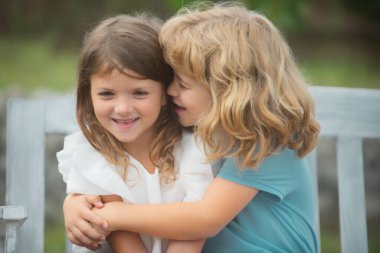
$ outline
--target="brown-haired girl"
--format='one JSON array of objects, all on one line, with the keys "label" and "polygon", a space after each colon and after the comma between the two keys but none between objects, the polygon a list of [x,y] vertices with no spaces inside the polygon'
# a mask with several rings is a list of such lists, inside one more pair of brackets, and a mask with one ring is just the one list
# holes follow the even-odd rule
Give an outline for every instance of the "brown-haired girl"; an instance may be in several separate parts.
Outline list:
[{"label": "brown-haired girl", "polygon": [[[198,148],[192,133],[182,132],[171,103],[167,98],[166,90],[172,79],[172,71],[165,61],[158,37],[161,24],[158,19],[147,15],[120,15],[103,20],[85,37],[79,63],[79,77],[77,89],[77,118],[81,131],[66,137],[63,150],[58,153],[59,168],[67,185],[67,192],[73,194],[93,194],[100,195],[103,202],[155,203],[199,200],[212,179],[211,167],[204,163],[205,158],[202,151]],[[157,237],[123,231],[115,231],[106,238],[114,252],[148,252],[159,253],[167,249],[167,242]],[[76,242],[71,235],[80,231],[75,228],[68,228],[68,238]],[[103,240],[101,252],[111,252],[107,242]],[[83,252],[88,250],[80,247],[74,247],[74,251]],[[176,241],[169,244],[169,249],[174,246],[183,244]],[[184,242],[186,249],[193,246],[188,242]],[[91,245],[91,249],[98,249],[100,245]],[[91,203],[85,202],[88,208],[92,207]],[[66,208],[65,215],[72,210]],[[198,248],[203,244],[196,244]]]}]

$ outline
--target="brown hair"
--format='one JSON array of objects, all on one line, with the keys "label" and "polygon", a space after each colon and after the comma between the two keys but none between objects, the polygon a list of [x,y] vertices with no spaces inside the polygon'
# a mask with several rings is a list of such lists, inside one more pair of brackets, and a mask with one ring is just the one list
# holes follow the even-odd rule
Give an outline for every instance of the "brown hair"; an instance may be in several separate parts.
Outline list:
[{"label": "brown hair", "polygon": [[[91,97],[91,77],[96,74],[101,75],[109,74],[115,69],[125,74],[124,69],[131,70],[143,78],[150,79],[162,83],[164,93],[172,78],[172,70],[163,57],[162,49],[158,41],[158,35],[162,24],[159,19],[145,14],[140,14],[135,16],[125,15],[119,15],[104,20],[85,36],[78,66],[79,73],[77,91],[77,120],[82,131],[93,147],[103,154],[106,159],[117,166],[128,168],[129,160],[121,143],[101,126],[95,115]],[[167,182],[175,178],[174,170],[175,166],[173,153],[174,145],[181,139],[181,129],[171,103],[169,102],[162,108],[156,123],[156,132],[150,151],[150,157],[152,161],[160,170],[161,179]]]}]

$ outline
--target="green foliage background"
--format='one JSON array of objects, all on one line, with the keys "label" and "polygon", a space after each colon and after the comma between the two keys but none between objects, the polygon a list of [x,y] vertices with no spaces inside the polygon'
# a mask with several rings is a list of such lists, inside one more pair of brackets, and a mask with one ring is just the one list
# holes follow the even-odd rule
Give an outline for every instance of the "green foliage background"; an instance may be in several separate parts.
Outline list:
[{"label": "green foliage background", "polygon": [[[111,1],[99,0],[15,0],[0,2],[0,90],[9,89],[18,89],[29,92],[38,89],[51,89],[61,91],[71,91],[75,85],[76,77],[76,61],[84,33],[97,22],[104,17],[116,14],[146,11],[151,12],[165,19],[181,7],[195,1],[183,0],[147,0],[137,1],[115,0]],[[359,1],[351,0],[317,1],[295,0],[244,0],[244,4],[267,15],[283,32],[287,38],[305,75],[313,84],[355,87],[380,88],[379,61],[376,56],[380,53],[379,12],[379,3],[371,1]]]}]

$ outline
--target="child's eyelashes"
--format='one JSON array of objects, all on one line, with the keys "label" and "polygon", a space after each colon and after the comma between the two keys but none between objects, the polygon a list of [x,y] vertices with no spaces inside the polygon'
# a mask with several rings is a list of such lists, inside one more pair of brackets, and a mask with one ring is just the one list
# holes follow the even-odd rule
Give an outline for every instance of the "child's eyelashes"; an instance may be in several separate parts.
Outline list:
[{"label": "child's eyelashes", "polygon": [[114,93],[109,91],[102,91],[97,94],[101,97],[110,97],[114,95]]},{"label": "child's eyelashes", "polygon": [[175,76],[176,82],[177,83],[179,88],[184,89],[188,89],[188,85],[181,80],[178,76]]},{"label": "child's eyelashes", "polygon": [[121,92],[105,91],[99,91],[97,94],[99,98],[106,99],[111,99],[116,97],[117,96],[123,96],[125,95],[133,97],[138,99],[142,99],[148,96],[149,94],[149,92],[145,90],[133,90],[131,91],[125,92],[119,93]]},{"label": "child's eyelashes", "polygon": [[183,89],[187,89],[186,85],[185,85],[180,81],[178,81],[179,87]]},{"label": "child's eyelashes", "polygon": [[144,97],[149,94],[148,93],[148,92],[143,90],[137,90],[133,92],[133,95],[137,97]]}]

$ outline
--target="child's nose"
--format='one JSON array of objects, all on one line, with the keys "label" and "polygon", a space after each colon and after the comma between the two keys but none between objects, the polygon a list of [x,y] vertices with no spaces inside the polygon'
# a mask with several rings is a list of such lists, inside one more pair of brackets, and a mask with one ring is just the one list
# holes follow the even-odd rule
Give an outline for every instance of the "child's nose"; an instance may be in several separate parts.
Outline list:
[{"label": "child's nose", "polygon": [[177,80],[176,82],[175,78],[168,87],[167,90],[168,95],[174,97],[176,97],[178,94],[178,85],[176,85]]},{"label": "child's nose", "polygon": [[123,115],[129,113],[132,107],[131,103],[128,99],[122,98],[124,99],[119,99],[115,105],[115,107],[114,109],[117,114]]}]

